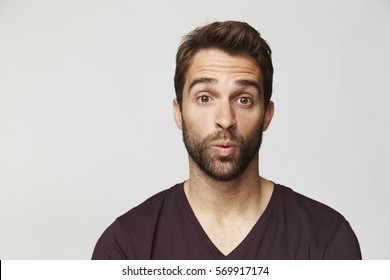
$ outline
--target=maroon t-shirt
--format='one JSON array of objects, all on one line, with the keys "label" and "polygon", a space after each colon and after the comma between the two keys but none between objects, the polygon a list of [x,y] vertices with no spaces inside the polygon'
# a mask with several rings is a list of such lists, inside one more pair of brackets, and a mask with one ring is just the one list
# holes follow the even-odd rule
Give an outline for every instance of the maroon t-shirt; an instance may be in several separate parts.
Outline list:
[{"label": "maroon t-shirt", "polygon": [[275,184],[274,190],[267,208],[244,240],[227,256],[220,252],[207,236],[194,214],[184,192],[183,184],[178,184],[167,190],[160,192],[118,218],[113,224],[109,226],[97,242],[92,259],[362,259],[358,241],[349,224],[342,215],[325,205],[299,194],[284,186]]}]

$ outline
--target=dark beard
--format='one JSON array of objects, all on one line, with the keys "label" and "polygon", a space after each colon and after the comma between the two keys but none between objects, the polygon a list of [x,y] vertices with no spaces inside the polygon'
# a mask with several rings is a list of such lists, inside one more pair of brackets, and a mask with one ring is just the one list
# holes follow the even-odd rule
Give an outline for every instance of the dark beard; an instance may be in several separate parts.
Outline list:
[{"label": "dark beard", "polygon": [[[262,126],[259,130],[253,137],[247,140],[229,131],[219,131],[208,136],[204,140],[200,141],[188,134],[187,128],[183,119],[182,125],[183,139],[187,152],[200,169],[213,179],[221,181],[230,181],[236,178],[244,171],[260,149],[262,138]],[[219,140],[227,140],[236,143],[238,147],[236,152],[227,156],[216,156],[210,155],[208,150],[210,149],[212,143]],[[228,165],[232,166],[229,168],[223,168]]]}]

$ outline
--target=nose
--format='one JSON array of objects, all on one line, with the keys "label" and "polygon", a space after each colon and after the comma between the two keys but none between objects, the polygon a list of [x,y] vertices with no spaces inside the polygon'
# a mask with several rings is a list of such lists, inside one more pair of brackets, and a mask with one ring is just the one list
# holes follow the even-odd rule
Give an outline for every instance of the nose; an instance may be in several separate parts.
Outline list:
[{"label": "nose", "polygon": [[222,103],[218,105],[216,112],[215,121],[215,125],[220,129],[226,130],[230,130],[236,127],[236,119],[234,109],[232,108],[232,104],[228,101],[225,102],[220,102]]}]

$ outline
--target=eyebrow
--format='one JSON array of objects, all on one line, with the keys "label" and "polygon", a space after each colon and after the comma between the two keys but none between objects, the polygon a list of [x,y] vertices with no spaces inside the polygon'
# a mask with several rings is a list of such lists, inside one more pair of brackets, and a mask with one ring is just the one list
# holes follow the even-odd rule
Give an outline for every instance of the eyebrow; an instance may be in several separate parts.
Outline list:
[{"label": "eyebrow", "polygon": [[217,80],[213,78],[209,78],[204,77],[197,79],[196,79],[192,81],[189,87],[189,93],[193,87],[198,84],[216,84],[217,82]]},{"label": "eyebrow", "polygon": [[[192,81],[189,87],[189,92],[191,91],[193,87],[199,84],[215,84],[218,82],[217,79],[212,78],[202,77],[203,78],[199,78]],[[235,84],[240,86],[247,87],[252,87],[256,88],[258,92],[261,92],[261,88],[258,82],[253,80],[241,79],[243,80],[239,80],[235,81]]]},{"label": "eyebrow", "polygon": [[256,88],[259,93],[261,93],[261,88],[258,82],[253,80],[248,80],[245,79],[241,80],[235,81],[235,84],[246,87],[252,87]]}]

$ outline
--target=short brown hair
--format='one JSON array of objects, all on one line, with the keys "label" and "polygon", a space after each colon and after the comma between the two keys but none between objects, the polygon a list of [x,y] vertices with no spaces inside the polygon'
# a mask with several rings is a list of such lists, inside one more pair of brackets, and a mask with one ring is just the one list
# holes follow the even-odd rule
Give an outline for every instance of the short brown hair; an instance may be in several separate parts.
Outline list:
[{"label": "short brown hair", "polygon": [[186,74],[188,70],[191,59],[198,51],[205,49],[218,49],[226,52],[232,55],[248,55],[256,61],[261,71],[263,78],[263,85],[265,105],[268,105],[272,92],[273,67],[271,57],[271,50],[268,44],[260,35],[258,31],[245,22],[231,21],[216,22],[197,28],[185,36],[178,50],[176,57],[176,67],[174,81],[175,91],[180,108],[182,104],[182,97]]}]

